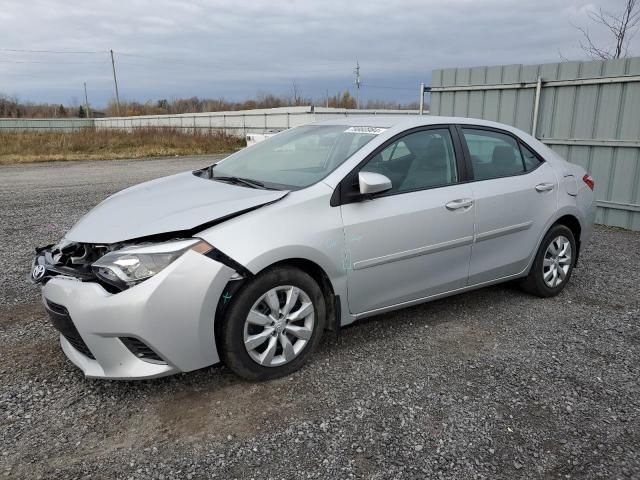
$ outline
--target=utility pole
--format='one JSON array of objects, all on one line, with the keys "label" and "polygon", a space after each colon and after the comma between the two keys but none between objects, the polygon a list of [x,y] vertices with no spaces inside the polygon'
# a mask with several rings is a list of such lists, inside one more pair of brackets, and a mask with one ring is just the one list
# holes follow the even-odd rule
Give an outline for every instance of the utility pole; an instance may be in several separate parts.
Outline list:
[{"label": "utility pole", "polygon": [[360,83],[361,85],[360,76],[360,70],[359,63],[357,60],[356,65],[356,67],[354,71],[355,75],[356,95],[356,104],[358,110],[360,108],[359,97]]},{"label": "utility pole", "polygon": [[84,89],[85,103],[85,107],[87,114],[87,118],[91,118],[91,112],[89,106],[87,93],[87,89],[86,82],[84,82]]},{"label": "utility pole", "polygon": [[118,86],[116,73],[114,57],[114,53],[113,50],[110,50],[111,60],[113,73],[116,99],[117,113],[119,117],[121,115],[120,108],[120,104]]},{"label": "utility pole", "polygon": [[329,92],[327,88],[326,93],[326,108],[330,107],[329,106]]}]

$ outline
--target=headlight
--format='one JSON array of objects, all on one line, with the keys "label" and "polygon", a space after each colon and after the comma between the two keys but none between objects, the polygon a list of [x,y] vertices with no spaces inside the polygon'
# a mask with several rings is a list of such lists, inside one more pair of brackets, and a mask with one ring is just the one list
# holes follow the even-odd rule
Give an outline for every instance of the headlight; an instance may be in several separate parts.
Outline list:
[{"label": "headlight", "polygon": [[155,275],[165,268],[182,255],[188,250],[193,250],[199,253],[205,253],[213,248],[208,243],[198,239],[188,239],[148,245],[127,247],[108,253],[92,264],[93,271],[100,279],[121,289],[128,288]]}]

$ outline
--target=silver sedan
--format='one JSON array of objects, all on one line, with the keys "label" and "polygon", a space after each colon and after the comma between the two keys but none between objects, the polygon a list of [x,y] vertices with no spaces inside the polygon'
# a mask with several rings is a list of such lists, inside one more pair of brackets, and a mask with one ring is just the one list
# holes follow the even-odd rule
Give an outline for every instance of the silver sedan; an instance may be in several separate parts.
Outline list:
[{"label": "silver sedan", "polygon": [[43,303],[60,335],[62,350],[87,376],[122,379],[149,378],[198,369],[220,362],[244,378],[258,380],[279,377],[300,368],[315,350],[325,329],[335,330],[362,318],[505,281],[519,280],[524,290],[544,298],[559,294],[568,282],[582,249],[591,235],[594,216],[594,180],[580,167],[567,162],[533,137],[510,126],[474,119],[421,116],[348,117],[286,130],[208,167],[136,185],[109,197],[84,216],[57,244],[38,248],[30,276],[42,285]]}]

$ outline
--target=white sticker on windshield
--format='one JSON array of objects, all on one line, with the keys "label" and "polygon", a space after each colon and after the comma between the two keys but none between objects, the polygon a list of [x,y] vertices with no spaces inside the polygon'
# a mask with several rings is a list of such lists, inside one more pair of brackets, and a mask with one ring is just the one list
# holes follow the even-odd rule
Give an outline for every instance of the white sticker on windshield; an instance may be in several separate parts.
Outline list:
[{"label": "white sticker on windshield", "polygon": [[366,134],[377,135],[382,133],[388,129],[384,128],[376,127],[360,126],[355,126],[347,129],[344,133],[351,133]]}]

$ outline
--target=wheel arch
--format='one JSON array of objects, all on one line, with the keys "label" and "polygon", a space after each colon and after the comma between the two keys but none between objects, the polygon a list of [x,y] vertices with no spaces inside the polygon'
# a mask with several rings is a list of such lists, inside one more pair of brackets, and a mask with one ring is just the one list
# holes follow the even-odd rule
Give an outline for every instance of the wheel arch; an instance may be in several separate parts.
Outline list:
[{"label": "wheel arch", "polygon": [[551,225],[547,231],[551,228],[556,225],[564,225],[572,231],[576,245],[576,265],[578,261],[580,254],[580,239],[582,231],[582,227],[578,218],[571,214],[565,214],[559,218]]},{"label": "wheel arch", "polygon": [[[341,324],[343,307],[341,305],[340,290],[336,289],[331,279],[324,268],[316,262],[304,257],[292,257],[277,260],[253,272],[250,277],[246,277],[240,280],[233,280],[228,283],[223,292],[229,292],[230,298],[238,293],[253,278],[264,272],[274,268],[287,266],[298,269],[310,275],[319,286],[323,294],[325,301],[327,316],[326,329],[335,331],[339,330]],[[227,308],[230,304],[232,300],[227,304],[226,302],[219,302],[219,306],[216,313],[216,319],[223,319],[226,314]],[[216,343],[219,336],[218,334],[223,322],[221,321],[216,321]]]},{"label": "wheel arch", "polygon": [[540,233],[534,249],[532,251],[529,261],[527,265],[519,275],[524,277],[529,274],[535,260],[537,253],[546,234],[556,225],[564,225],[572,231],[576,244],[576,265],[580,254],[581,236],[584,230],[583,224],[581,222],[579,212],[574,209],[564,208],[558,211],[554,216],[549,219],[544,228],[540,230]]},{"label": "wheel arch", "polygon": [[310,275],[319,286],[324,296],[327,314],[327,329],[332,330],[338,330],[340,323],[340,308],[339,299],[329,276],[323,268],[315,262],[306,258],[296,257],[279,260],[265,267],[257,274],[270,269],[278,267],[291,267],[296,268]]}]

